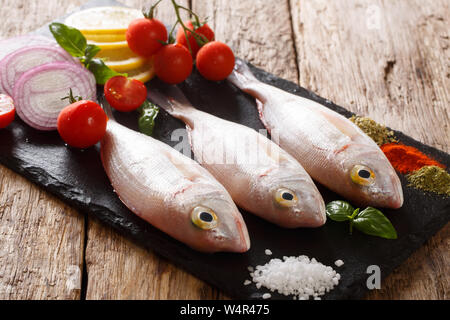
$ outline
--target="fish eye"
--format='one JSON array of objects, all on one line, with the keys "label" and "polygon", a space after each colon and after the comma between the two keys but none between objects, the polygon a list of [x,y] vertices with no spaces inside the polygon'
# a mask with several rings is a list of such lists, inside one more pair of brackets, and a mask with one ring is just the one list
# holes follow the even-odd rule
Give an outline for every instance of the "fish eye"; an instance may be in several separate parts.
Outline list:
[{"label": "fish eye", "polygon": [[298,200],[298,198],[296,194],[292,191],[286,188],[281,188],[276,191],[274,199],[277,204],[284,207],[292,207],[297,204]]},{"label": "fish eye", "polygon": [[352,168],[351,173],[351,178],[353,182],[359,185],[366,186],[367,186],[371,185],[375,183],[375,174],[369,167],[362,165],[356,165]]},{"label": "fish eye", "polygon": [[209,230],[214,228],[217,227],[218,219],[215,213],[212,209],[205,207],[201,206],[197,206],[192,210],[191,215],[191,220],[194,225],[199,228],[203,230]]}]

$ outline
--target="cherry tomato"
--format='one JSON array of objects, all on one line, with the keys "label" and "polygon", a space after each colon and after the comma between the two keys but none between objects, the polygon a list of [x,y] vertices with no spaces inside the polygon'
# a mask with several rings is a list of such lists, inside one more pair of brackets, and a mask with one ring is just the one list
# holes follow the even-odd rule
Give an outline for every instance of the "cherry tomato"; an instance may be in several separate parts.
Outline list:
[{"label": "cherry tomato", "polygon": [[15,114],[15,109],[12,98],[6,95],[2,94],[0,94],[0,129],[5,128],[14,120]]},{"label": "cherry tomato", "polygon": [[193,67],[193,60],[189,51],[183,46],[179,44],[171,44],[165,46],[159,50],[154,59],[154,67],[156,75],[163,81],[169,84],[176,84],[182,82],[191,74]]},{"label": "cherry tomato", "polygon": [[104,91],[105,97],[109,103],[112,107],[119,111],[126,112],[132,111],[140,107],[144,102],[147,96],[147,89],[144,84],[140,81],[135,79],[130,79],[126,77],[122,76],[116,76],[109,79],[106,83],[104,87]]},{"label": "cherry tomato", "polygon": [[163,45],[160,41],[166,42],[168,38],[167,30],[163,23],[156,19],[151,19],[143,18],[141,19],[137,19],[131,22],[126,32],[126,38],[129,48],[137,55],[149,58],[157,52]]},{"label": "cherry tomato", "polygon": [[199,50],[197,57],[197,68],[200,73],[207,79],[213,81],[220,81],[226,79],[231,73],[235,65],[235,57],[230,47],[223,43],[217,41],[213,41],[208,43]]},{"label": "cherry tomato", "polygon": [[[208,41],[213,41],[215,36],[214,32],[206,23],[204,25],[195,30],[195,32],[206,37]],[[194,59],[195,59],[200,48],[195,38],[191,32],[187,32],[188,37]],[[187,48],[189,48],[187,42],[183,27],[180,27],[177,32],[176,39],[177,42]],[[183,24],[190,30],[194,30],[194,27],[192,21],[187,21]]]},{"label": "cherry tomato", "polygon": [[57,129],[62,139],[69,145],[76,148],[87,148],[96,144],[102,139],[106,131],[107,123],[108,118],[106,114],[98,104],[92,101],[83,100],[74,103],[64,108],[59,114],[57,122]]}]

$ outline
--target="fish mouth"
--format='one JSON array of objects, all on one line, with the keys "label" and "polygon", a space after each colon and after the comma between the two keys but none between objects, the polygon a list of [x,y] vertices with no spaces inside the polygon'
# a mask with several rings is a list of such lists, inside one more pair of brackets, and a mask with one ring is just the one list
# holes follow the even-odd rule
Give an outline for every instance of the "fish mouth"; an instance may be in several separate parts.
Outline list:
[{"label": "fish mouth", "polygon": [[393,195],[390,200],[388,204],[390,208],[397,209],[401,208],[404,202],[404,197],[401,183],[398,177],[396,176],[391,176],[391,182],[394,187]]},{"label": "fish mouth", "polygon": [[398,209],[402,207],[403,205],[403,197],[396,197],[396,199],[395,199],[389,203],[389,207],[393,209]]},{"label": "fish mouth", "polygon": [[323,226],[326,222],[327,218],[326,217],[326,210],[324,201],[320,199],[316,199],[314,207],[310,208],[306,213],[305,216],[309,217],[308,222],[304,227],[310,227],[315,228]]},{"label": "fish mouth", "polygon": [[[215,243],[221,249],[218,251],[223,251],[241,253],[247,252],[251,247],[250,239],[247,227],[243,218],[236,206],[232,202],[232,207],[225,208],[216,211],[219,218],[219,223],[217,228],[213,229],[214,235],[211,239],[216,239]],[[216,199],[228,204],[230,204],[223,199]]]},{"label": "fish mouth", "polygon": [[388,208],[397,209],[401,208],[404,202],[404,198],[402,189],[402,185],[399,178],[396,174],[391,174],[388,178],[386,182],[385,187],[375,187],[366,194],[365,204]]},{"label": "fish mouth", "polygon": [[235,248],[237,248],[235,252],[242,253],[246,252],[250,249],[251,245],[250,238],[246,226],[243,222],[239,221],[236,221],[236,226],[238,227],[239,235]]},{"label": "fish mouth", "polygon": [[286,228],[315,228],[323,226],[327,222],[325,204],[322,198],[317,196],[312,196],[307,200],[303,199],[299,199],[299,206],[289,208],[290,212],[286,215],[287,219],[283,219],[282,221],[279,221],[279,225]]},{"label": "fish mouth", "polygon": [[236,253],[243,253],[247,252],[250,248],[251,244],[250,245],[250,241],[248,237],[247,238],[241,239],[240,243],[237,247],[236,245]]},{"label": "fish mouth", "polygon": [[[238,253],[244,253],[249,250],[251,245],[249,236],[247,230],[245,226],[243,228],[239,223],[238,228],[238,233],[235,237],[231,237],[222,235],[218,235],[214,237],[216,241],[221,242],[221,245],[215,251],[231,252]],[[221,234],[220,230],[217,231]]]}]

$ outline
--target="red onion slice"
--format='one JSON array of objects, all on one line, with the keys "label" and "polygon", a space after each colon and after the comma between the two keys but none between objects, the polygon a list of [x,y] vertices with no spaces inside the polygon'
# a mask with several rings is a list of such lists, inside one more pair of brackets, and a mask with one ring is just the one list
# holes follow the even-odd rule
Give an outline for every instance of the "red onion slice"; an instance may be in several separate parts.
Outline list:
[{"label": "red onion slice", "polygon": [[8,95],[12,95],[14,86],[16,82],[24,73],[33,68],[41,65],[53,62],[71,62],[75,63],[75,59],[71,55],[61,48],[49,45],[43,45],[39,46],[28,46],[17,50],[4,57],[0,62],[0,67],[1,85],[3,89]]},{"label": "red onion slice", "polygon": [[[26,35],[24,36],[20,36],[12,38],[0,40],[0,60],[9,54],[17,50],[27,46],[40,45],[53,45],[57,48],[57,43],[52,39],[44,36],[38,35]],[[0,93],[4,93],[6,91],[2,87],[0,82]]]},{"label": "red onion slice", "polygon": [[27,124],[36,129],[49,131],[57,129],[57,119],[61,110],[69,104],[68,100],[60,100],[68,95],[70,89],[72,89],[74,96],[80,96],[87,100],[96,101],[96,83],[94,75],[86,69],[73,63],[63,62],[55,62],[33,68],[22,75],[15,85],[13,95],[17,114]]},{"label": "red onion slice", "polygon": [[20,36],[12,38],[0,40],[0,59],[3,59],[7,55],[14,51],[27,46],[40,45],[53,45],[57,46],[56,42],[50,38],[44,36],[36,35],[27,35],[23,36]]}]

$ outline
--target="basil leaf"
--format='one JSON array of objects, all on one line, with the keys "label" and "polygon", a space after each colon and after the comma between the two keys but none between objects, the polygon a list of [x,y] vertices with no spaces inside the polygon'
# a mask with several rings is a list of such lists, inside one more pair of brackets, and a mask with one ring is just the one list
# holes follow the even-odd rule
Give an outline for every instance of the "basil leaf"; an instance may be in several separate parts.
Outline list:
[{"label": "basil leaf", "polygon": [[89,44],[86,47],[84,57],[85,55],[85,63],[88,64],[90,63],[93,58],[97,55],[97,53],[101,51],[101,48],[95,45]]},{"label": "basil leaf", "polygon": [[140,132],[149,136],[152,136],[154,127],[155,127],[155,120],[159,112],[159,108],[155,105],[146,100],[143,104],[139,109],[140,113],[140,117],[138,121],[139,129]]},{"label": "basil leaf", "polygon": [[93,58],[89,63],[87,67],[94,75],[96,80],[97,84],[103,85],[111,78],[115,76],[120,76],[118,75],[126,76],[126,74],[122,74],[115,71],[109,68],[104,62],[104,61],[98,58]]},{"label": "basil leaf", "polygon": [[103,85],[112,77],[120,75],[127,76],[126,74],[117,73],[106,65],[102,59],[94,58],[101,49],[100,47],[91,44],[87,44],[87,40],[79,30],[65,25],[64,24],[55,22],[50,24],[49,28],[55,39],[61,47],[73,56],[79,58],[80,61],[94,74],[97,84]]},{"label": "basil leaf", "polygon": [[368,207],[357,215],[357,216],[353,221],[353,226],[363,233],[388,239],[397,239],[397,234],[395,229],[387,217],[380,211],[372,207]]},{"label": "basil leaf", "polygon": [[333,201],[327,204],[326,209],[327,216],[331,219],[335,221],[340,222],[350,220],[349,216],[351,216],[354,212],[355,211],[353,207],[347,202],[338,200],[339,201]]},{"label": "basil leaf", "polygon": [[75,57],[83,57],[85,54],[85,50],[87,45],[87,41],[80,31],[74,28],[65,25],[61,23],[54,22],[49,25],[49,28],[55,39],[60,46],[70,54]]}]

